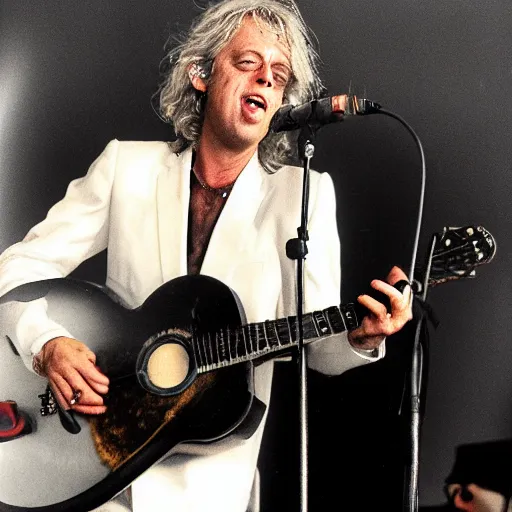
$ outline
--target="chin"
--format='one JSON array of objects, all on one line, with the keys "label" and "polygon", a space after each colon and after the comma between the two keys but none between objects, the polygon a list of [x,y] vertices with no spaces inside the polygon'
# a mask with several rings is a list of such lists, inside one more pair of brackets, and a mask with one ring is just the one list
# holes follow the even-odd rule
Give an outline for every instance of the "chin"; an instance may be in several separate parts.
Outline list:
[{"label": "chin", "polygon": [[267,133],[262,134],[260,130],[255,134],[255,130],[244,130],[243,132],[239,131],[238,133],[232,133],[227,142],[232,149],[246,150],[252,147],[256,148],[263,139]]}]

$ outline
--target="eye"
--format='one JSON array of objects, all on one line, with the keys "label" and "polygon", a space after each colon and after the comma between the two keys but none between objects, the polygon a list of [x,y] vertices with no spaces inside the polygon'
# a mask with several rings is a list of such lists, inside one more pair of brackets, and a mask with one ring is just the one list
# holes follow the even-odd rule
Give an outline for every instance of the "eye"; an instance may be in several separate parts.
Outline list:
[{"label": "eye", "polygon": [[289,75],[285,73],[278,72],[274,72],[273,77],[274,75],[274,80],[276,84],[282,87],[284,87],[288,84],[289,80]]},{"label": "eye", "polygon": [[255,68],[258,64],[255,60],[249,59],[244,59],[239,61],[238,61],[237,65],[239,69],[246,70],[250,70],[255,69]]},{"label": "eye", "polygon": [[273,69],[273,74],[274,80],[277,85],[281,87],[286,87],[289,82],[291,77],[291,74],[286,67],[278,66]]}]

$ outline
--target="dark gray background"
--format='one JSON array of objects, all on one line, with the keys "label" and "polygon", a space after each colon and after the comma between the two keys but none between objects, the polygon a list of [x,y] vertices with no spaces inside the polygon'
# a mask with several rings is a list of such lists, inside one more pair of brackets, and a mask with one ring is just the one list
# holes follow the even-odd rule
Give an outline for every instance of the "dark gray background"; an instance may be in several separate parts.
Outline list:
[{"label": "dark gray background", "polygon": [[[512,184],[509,174],[511,155],[512,8],[509,0],[459,0],[372,2],[358,0],[311,2],[303,0],[299,3],[305,18],[319,38],[325,83],[332,94],[352,91],[370,98],[403,117],[415,130],[423,144],[427,160],[427,192],[418,261],[422,262],[432,235],[447,226],[483,225],[495,236],[499,248],[494,262],[478,270],[476,280],[449,283],[431,291],[429,300],[440,320],[439,329],[432,331],[427,405],[421,445],[420,502],[425,505],[443,502],[442,485],[452,465],[457,444],[512,437],[512,366],[510,306],[512,302],[510,225]],[[159,1],[61,1],[35,2],[3,0],[0,7],[0,251],[21,238],[63,194],[70,179],[81,175],[110,139],[166,139],[170,131],[153,113],[149,102],[158,81],[158,67],[168,35],[186,27],[199,10],[191,0]],[[375,277],[382,277],[394,262],[409,270],[419,194],[420,161],[410,135],[397,122],[381,115],[326,127],[320,133],[313,167],[331,173],[336,185],[343,256],[343,300],[351,300]],[[399,510],[407,437],[398,412],[410,338],[404,334],[388,341],[388,361],[329,380],[312,375],[311,461],[313,506],[317,509],[330,505],[375,509],[377,502]],[[293,417],[294,370],[280,365],[276,375],[275,409],[271,414],[261,462],[264,510],[292,510],[297,502],[297,479],[290,462],[296,462]],[[101,279],[102,256],[78,269],[78,277]],[[334,463],[335,469],[327,469],[326,460]]]}]

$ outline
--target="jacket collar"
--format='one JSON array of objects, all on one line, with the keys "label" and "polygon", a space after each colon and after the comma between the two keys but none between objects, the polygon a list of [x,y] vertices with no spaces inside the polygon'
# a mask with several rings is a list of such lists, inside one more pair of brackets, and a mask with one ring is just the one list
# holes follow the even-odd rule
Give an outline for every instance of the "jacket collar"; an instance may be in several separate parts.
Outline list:
[{"label": "jacket collar", "polygon": [[[263,197],[262,186],[262,177],[265,172],[259,163],[257,153],[255,153],[237,179],[212,233],[200,273],[216,277],[226,282],[231,274],[235,263],[249,241],[256,233],[254,221]],[[190,179],[192,156],[192,150],[189,148],[179,155],[170,152],[166,164],[167,169],[159,175],[157,189],[158,228],[163,282],[187,273],[187,246],[188,216],[190,196]]]}]

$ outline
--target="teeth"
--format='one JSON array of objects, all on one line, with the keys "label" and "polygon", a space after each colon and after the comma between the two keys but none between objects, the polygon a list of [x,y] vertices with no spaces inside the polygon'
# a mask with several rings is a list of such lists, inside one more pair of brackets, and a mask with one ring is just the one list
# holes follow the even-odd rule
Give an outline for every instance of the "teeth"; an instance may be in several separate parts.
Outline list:
[{"label": "teeth", "polygon": [[251,97],[246,98],[246,102],[254,105],[260,108],[264,108],[264,103]]}]

